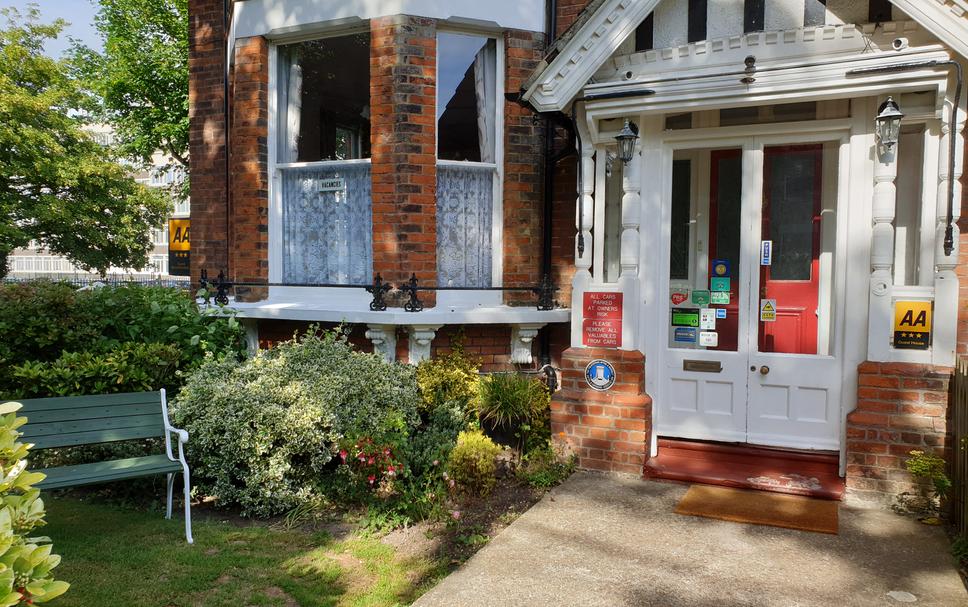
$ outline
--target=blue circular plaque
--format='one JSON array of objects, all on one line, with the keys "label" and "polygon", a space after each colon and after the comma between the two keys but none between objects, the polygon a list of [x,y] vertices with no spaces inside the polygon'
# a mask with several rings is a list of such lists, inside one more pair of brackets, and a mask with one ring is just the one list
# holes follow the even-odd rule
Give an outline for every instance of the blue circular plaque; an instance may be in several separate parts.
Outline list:
[{"label": "blue circular plaque", "polygon": [[610,362],[601,359],[597,359],[590,362],[587,366],[585,372],[586,381],[591,388],[598,391],[605,391],[612,387],[616,380],[616,376],[614,368]]}]

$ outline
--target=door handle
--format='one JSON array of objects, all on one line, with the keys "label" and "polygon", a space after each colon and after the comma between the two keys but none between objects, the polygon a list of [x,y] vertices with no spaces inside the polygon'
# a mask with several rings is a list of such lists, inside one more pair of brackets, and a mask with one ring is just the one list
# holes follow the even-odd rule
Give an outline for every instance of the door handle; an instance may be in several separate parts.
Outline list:
[{"label": "door handle", "polygon": [[765,376],[766,375],[770,372],[770,368],[768,366],[764,365],[759,368],[759,370],[760,374]]}]

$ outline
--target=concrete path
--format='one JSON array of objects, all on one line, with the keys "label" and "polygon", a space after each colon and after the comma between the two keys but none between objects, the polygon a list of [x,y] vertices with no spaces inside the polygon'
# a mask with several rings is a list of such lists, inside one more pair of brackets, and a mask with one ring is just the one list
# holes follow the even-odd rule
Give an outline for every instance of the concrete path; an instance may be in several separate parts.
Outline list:
[{"label": "concrete path", "polygon": [[578,473],[510,525],[469,561],[415,603],[417,607],[592,606],[726,607],[731,606],[897,606],[916,598],[916,606],[968,607],[968,595],[957,573],[942,530],[920,524],[887,511],[841,506],[840,534],[835,536],[677,515],[672,512],[687,486]]}]

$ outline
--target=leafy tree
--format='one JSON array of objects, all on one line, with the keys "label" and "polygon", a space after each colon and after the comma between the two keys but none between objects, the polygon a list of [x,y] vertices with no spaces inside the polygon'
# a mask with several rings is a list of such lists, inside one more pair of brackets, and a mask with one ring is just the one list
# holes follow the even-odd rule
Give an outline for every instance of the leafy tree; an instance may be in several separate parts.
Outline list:
[{"label": "leafy tree", "polygon": [[59,36],[65,24],[62,20],[42,25],[35,6],[22,14],[13,9],[0,10],[7,23],[0,31],[0,278],[7,273],[7,257],[13,250],[34,240],[54,253],[64,255],[80,266],[105,272],[111,265],[144,267],[150,245],[149,230],[162,224],[172,202],[163,195],[137,183],[111,151],[97,144],[83,128],[84,111],[90,98],[74,76],[68,60],[54,60],[43,53],[44,41]]},{"label": "leafy tree", "polygon": [[115,128],[122,154],[150,162],[153,154],[161,150],[184,168],[188,168],[188,35],[189,29],[188,0],[99,0],[100,10],[95,23],[105,43],[102,55],[86,49],[78,49],[85,57],[93,90],[103,101],[107,121]]}]

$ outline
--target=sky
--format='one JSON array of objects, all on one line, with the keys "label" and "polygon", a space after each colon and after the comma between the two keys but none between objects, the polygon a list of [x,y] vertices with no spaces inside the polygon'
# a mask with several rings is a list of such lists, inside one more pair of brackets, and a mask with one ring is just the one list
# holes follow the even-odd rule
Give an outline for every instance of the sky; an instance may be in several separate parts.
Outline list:
[{"label": "sky", "polygon": [[68,36],[73,37],[87,45],[100,50],[101,45],[94,26],[94,18],[97,11],[96,0],[0,0],[0,8],[7,8],[12,7],[24,13],[30,4],[36,4],[40,10],[42,22],[49,22],[57,18],[61,18],[71,23],[58,39],[49,42],[46,47],[47,53],[57,58],[69,46]]}]

